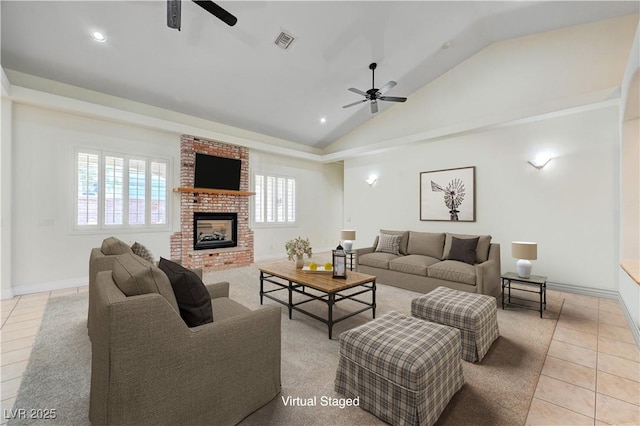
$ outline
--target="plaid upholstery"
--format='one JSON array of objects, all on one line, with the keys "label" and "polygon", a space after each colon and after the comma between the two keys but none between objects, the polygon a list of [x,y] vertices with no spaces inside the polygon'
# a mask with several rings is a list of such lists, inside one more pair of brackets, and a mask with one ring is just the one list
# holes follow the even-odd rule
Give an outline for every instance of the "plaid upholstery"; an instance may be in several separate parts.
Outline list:
[{"label": "plaid upholstery", "polygon": [[339,362],[335,382],[335,391],[352,398],[359,397],[361,407],[386,422],[396,425],[431,425],[435,423],[453,395],[461,388],[464,383],[461,355],[460,333],[457,329],[408,317],[396,311],[387,314],[357,328],[344,332],[340,336]]},{"label": "plaid upholstery", "polygon": [[399,255],[399,246],[401,239],[401,235],[380,234],[378,239],[378,243],[375,251]]},{"label": "plaid upholstery", "polygon": [[481,361],[488,351],[491,345],[499,336],[496,299],[494,297],[451,289],[442,286],[421,297],[412,300],[411,309],[412,316],[456,328],[461,331],[462,345],[462,358],[467,361],[474,362]]}]

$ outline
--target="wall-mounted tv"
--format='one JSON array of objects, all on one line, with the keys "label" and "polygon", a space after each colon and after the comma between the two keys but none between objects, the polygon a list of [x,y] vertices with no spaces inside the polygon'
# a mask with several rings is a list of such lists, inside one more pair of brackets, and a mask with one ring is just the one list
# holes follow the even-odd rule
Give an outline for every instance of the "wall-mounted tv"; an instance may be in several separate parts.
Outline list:
[{"label": "wall-mounted tv", "polygon": [[240,190],[241,168],[241,160],[196,153],[195,166],[195,176],[194,187],[199,188],[233,190]]}]

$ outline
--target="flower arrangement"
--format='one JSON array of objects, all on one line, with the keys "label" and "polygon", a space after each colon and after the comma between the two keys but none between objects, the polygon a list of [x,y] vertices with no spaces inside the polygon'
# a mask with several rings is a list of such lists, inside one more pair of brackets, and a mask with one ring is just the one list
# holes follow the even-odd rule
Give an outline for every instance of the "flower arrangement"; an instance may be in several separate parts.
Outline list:
[{"label": "flower arrangement", "polygon": [[305,254],[311,259],[312,253],[312,248],[308,238],[298,237],[293,239],[286,242],[285,246],[289,260],[296,258]]}]

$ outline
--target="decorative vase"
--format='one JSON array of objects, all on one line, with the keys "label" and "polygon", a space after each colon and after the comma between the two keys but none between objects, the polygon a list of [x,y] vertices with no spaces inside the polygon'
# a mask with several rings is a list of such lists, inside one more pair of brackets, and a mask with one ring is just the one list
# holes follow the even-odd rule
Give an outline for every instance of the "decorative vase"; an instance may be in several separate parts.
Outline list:
[{"label": "decorative vase", "polygon": [[296,268],[298,269],[302,269],[304,265],[303,255],[297,255],[296,260]]}]

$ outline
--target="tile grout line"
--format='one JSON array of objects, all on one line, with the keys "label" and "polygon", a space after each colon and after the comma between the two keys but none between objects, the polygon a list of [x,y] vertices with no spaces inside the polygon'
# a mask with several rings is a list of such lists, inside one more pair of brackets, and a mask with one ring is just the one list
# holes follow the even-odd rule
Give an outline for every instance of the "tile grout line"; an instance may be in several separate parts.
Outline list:
[{"label": "tile grout line", "polygon": [[18,304],[21,299],[22,296],[17,296],[18,298],[11,309],[5,320],[3,321],[1,327],[0,325],[0,329],[4,328],[4,326],[6,323],[6,322],[10,317],[13,313]]},{"label": "tile grout line", "polygon": [[600,299],[598,299],[598,314],[596,340],[596,355],[595,378],[594,404],[594,426],[598,419],[597,417],[598,413],[597,400],[598,402],[598,382],[599,370],[598,370],[600,354],[599,346],[600,328]]}]

